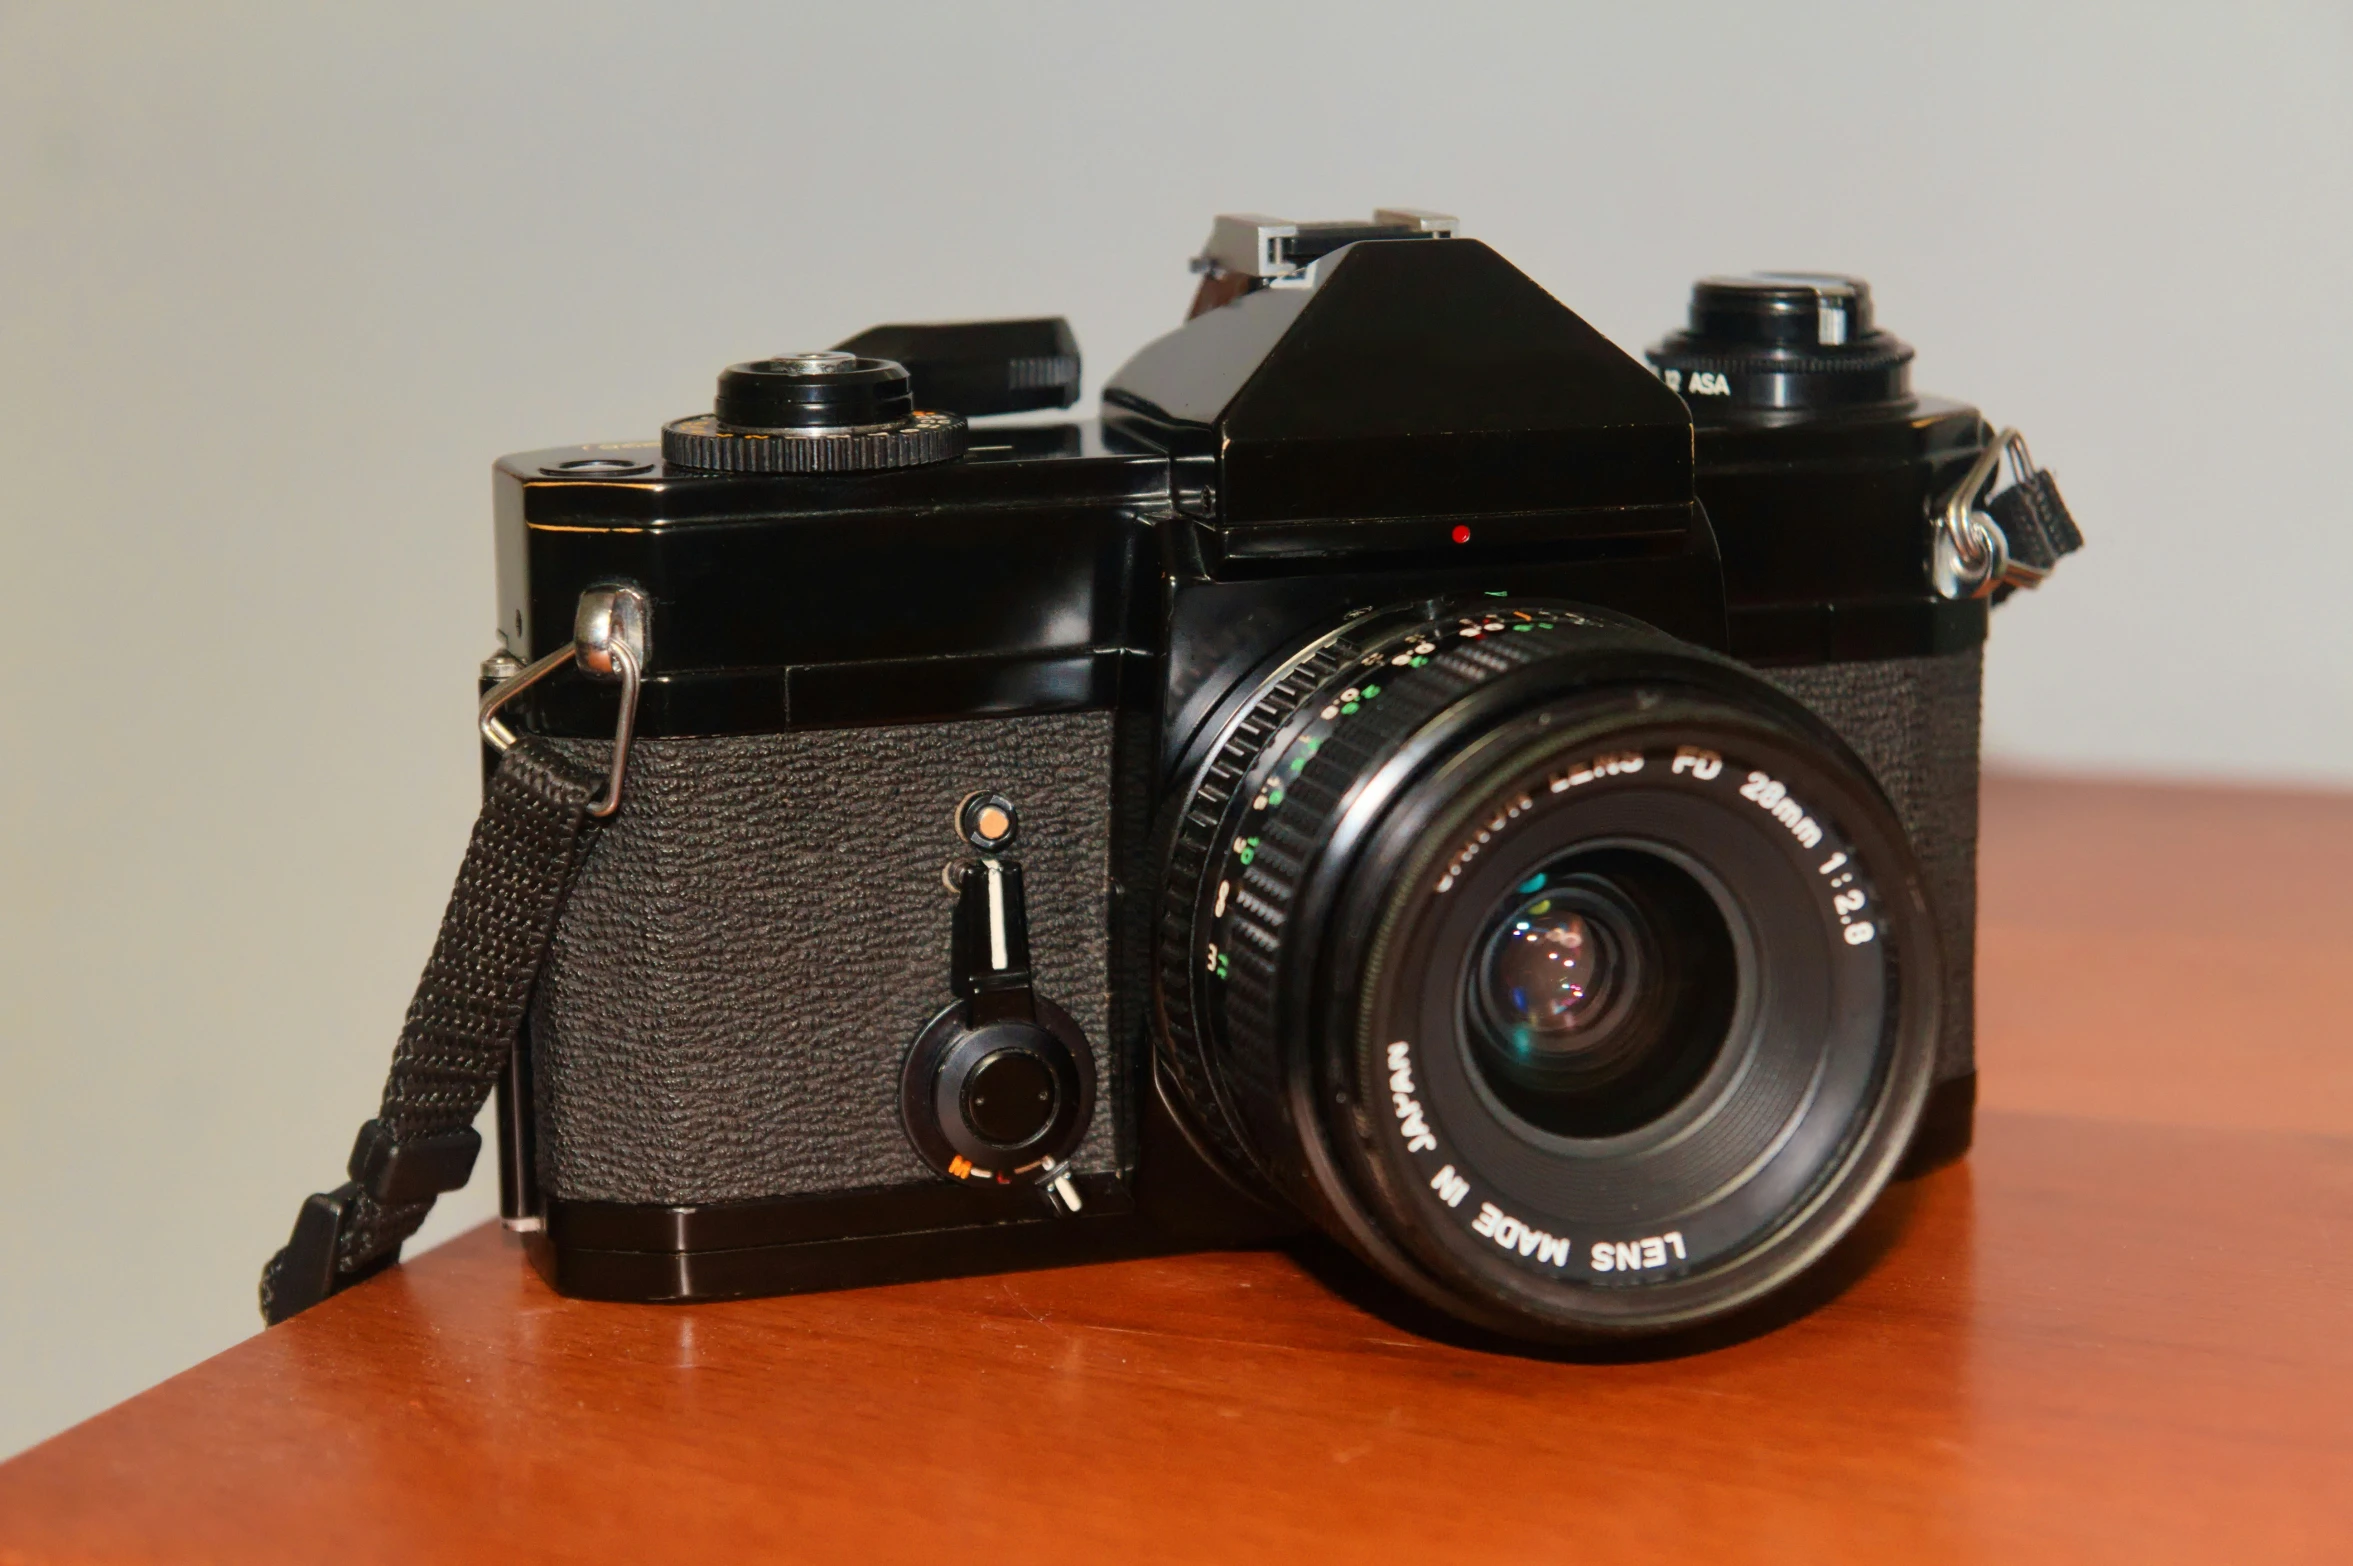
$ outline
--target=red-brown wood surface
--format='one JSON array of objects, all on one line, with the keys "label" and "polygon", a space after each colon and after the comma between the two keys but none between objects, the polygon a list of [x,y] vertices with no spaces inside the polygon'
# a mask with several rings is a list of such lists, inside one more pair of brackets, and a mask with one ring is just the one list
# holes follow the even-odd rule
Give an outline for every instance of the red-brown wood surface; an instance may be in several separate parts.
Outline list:
[{"label": "red-brown wood surface", "polygon": [[0,1466],[0,1562],[85,1560],[1414,1559],[2285,1561],[2353,1559],[2353,1039],[2337,998],[2353,931],[2353,801],[2322,796],[1995,781],[1987,795],[1981,1025],[1987,1106],[1973,1157],[1884,1200],[1812,1309],[1774,1330],[1678,1357],[1605,1364],[1536,1359],[1428,1341],[1358,1307],[1282,1253],[1220,1254],[690,1309],[588,1305],[551,1296],[494,1228],[472,1233]]}]

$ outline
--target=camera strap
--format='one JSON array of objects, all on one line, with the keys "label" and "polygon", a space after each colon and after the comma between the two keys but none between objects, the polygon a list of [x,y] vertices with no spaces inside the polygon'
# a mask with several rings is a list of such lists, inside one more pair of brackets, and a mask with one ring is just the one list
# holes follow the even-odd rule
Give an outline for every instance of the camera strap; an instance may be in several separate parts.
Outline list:
[{"label": "camera strap", "polygon": [[[362,1124],[347,1164],[347,1183],[305,1200],[288,1243],[266,1264],[258,1290],[262,1315],[273,1326],[393,1264],[440,1194],[466,1185],[482,1145],[474,1121],[507,1068],[569,888],[601,821],[618,809],[640,693],[650,607],[642,591],[624,586],[591,590],[581,596],[571,643],[527,666],[508,664],[502,680],[484,696],[477,717],[483,739],[500,753],[428,963],[407,1011],[376,1117]],[[601,775],[571,761],[546,739],[518,735],[497,718],[502,708],[557,670],[572,666],[620,681],[618,719],[607,768]]]},{"label": "camera strap", "polygon": [[482,1145],[473,1123],[506,1067],[569,886],[596,829],[591,810],[607,780],[565,759],[545,741],[525,735],[508,747],[490,781],[428,963],[406,1014],[378,1112],[361,1127],[349,1159],[347,1183],[304,1201],[288,1244],[271,1259],[260,1282],[264,1321],[274,1325],[394,1263],[441,1193],[464,1186]]}]

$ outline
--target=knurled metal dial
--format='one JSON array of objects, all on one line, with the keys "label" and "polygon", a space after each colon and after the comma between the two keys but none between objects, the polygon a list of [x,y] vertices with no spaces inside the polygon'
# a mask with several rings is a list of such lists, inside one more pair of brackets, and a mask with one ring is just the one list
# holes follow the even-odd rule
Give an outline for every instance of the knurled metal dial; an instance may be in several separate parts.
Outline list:
[{"label": "knurled metal dial", "polygon": [[[1164,888],[1158,1000],[1167,1047],[1161,1056],[1215,1148],[1232,1160],[1249,1136],[1247,1117],[1221,1087],[1220,1074],[1266,1070],[1275,1059],[1276,987],[1301,882],[1350,786],[1377,754],[1473,688],[1551,656],[1556,626],[1592,626],[1585,617],[1556,606],[1466,603],[1434,620],[1412,611],[1367,617],[1324,639],[1264,688],[1197,778],[1177,827]],[[1287,747],[1280,766],[1269,752],[1279,740]],[[1246,1035],[1248,1047],[1233,1048],[1233,1034]],[[1259,1088],[1271,1096],[1278,1087],[1268,1078]]]},{"label": "knurled metal dial", "polygon": [[858,473],[923,465],[962,456],[968,445],[968,426],[961,414],[919,411],[903,422],[884,426],[833,430],[752,431],[727,428],[711,413],[679,419],[664,426],[661,443],[665,460],[674,465],[720,472],[794,474]]}]

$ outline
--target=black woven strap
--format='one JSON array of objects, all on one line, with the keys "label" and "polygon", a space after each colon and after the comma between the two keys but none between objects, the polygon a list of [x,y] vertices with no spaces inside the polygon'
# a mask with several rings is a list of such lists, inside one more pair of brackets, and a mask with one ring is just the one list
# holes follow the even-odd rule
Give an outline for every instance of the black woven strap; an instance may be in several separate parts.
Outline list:
[{"label": "black woven strap", "polygon": [[2083,536],[2059,493],[2053,476],[2048,469],[2037,469],[1992,499],[1986,507],[2002,528],[2012,559],[2045,573],[2053,569],[2062,557],[2083,547]]},{"label": "black woven strap", "polygon": [[406,1015],[377,1117],[362,1126],[348,1166],[349,1183],[306,1200],[288,1244],[265,1267],[260,1286],[261,1314],[273,1325],[392,1264],[439,1194],[465,1185],[480,1147],[474,1121],[506,1065],[569,886],[594,831],[587,809],[605,780],[568,762],[542,741],[526,736],[506,751],[489,785],[433,951]]}]

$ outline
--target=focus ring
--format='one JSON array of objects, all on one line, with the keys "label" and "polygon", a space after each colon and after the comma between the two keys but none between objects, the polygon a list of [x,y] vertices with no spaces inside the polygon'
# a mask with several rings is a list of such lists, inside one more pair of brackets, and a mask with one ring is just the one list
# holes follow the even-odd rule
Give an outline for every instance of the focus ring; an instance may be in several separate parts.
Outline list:
[{"label": "focus ring", "polygon": [[1194,999],[1199,972],[1194,925],[1205,870],[1211,865],[1235,791],[1269,739],[1332,674],[1355,662],[1360,650],[1345,638],[1334,637],[1273,680],[1234,726],[1196,782],[1179,823],[1164,884],[1159,993],[1166,1048],[1162,1055],[1200,1126],[1220,1154],[1244,1169],[1257,1162],[1244,1148],[1236,1119],[1207,1067]]},{"label": "focus ring", "polygon": [[[1498,675],[1539,662],[1561,649],[1549,632],[1567,625],[1594,631],[1601,623],[1567,609],[1482,606],[1473,613],[1440,620],[1415,614],[1358,624],[1291,668],[1229,733],[1192,791],[1176,836],[1164,905],[1160,995],[1171,1071],[1203,1121],[1227,1123],[1214,1138],[1225,1155],[1263,1140],[1255,1131],[1282,1096],[1276,1013],[1285,932],[1304,876],[1337,808],[1362,769],[1444,708]],[[1330,726],[1344,705],[1348,715],[1287,781],[1270,788],[1268,748],[1300,727],[1299,714],[1321,701],[1325,709],[1304,727]],[[1264,811],[1263,825],[1252,834],[1252,813]],[[1277,1173],[1254,1155],[1246,1166]]]},{"label": "focus ring", "polygon": [[1354,784],[1382,757],[1441,711],[1491,679],[1535,663],[1556,650],[1549,637],[1534,635],[1525,638],[1454,645],[1398,681],[1393,700],[1380,702],[1373,722],[1345,726],[1315,752],[1289,789],[1284,808],[1274,814],[1249,865],[1243,871],[1228,932],[1233,961],[1226,989],[1225,1022],[1234,1042],[1233,1060],[1258,1069],[1244,1072],[1244,1081],[1269,1104],[1280,1096],[1281,973],[1286,935],[1308,872]]}]

